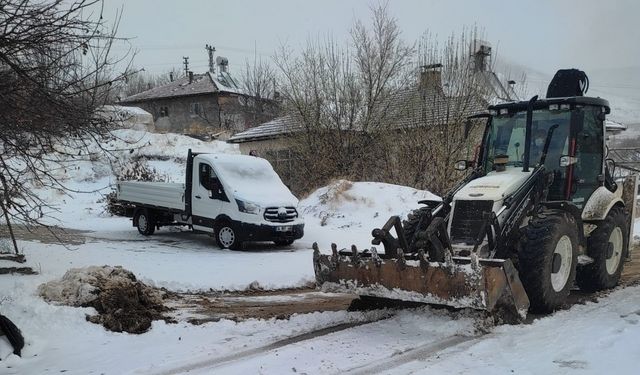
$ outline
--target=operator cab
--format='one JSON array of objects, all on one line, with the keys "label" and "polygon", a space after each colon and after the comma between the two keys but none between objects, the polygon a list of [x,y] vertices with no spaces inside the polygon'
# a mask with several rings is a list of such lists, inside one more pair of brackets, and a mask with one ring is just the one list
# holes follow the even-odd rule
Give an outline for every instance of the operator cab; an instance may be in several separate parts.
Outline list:
[{"label": "operator cab", "polygon": [[[570,201],[581,209],[594,191],[608,179],[610,191],[616,187],[607,174],[603,152],[605,139],[604,116],[610,112],[609,103],[602,98],[578,97],[541,99],[528,102],[505,103],[489,107],[491,116],[488,122],[483,141],[483,148],[478,160],[485,174],[496,174],[503,169],[512,173],[518,171],[527,172],[542,164],[547,172],[551,172],[554,179],[549,189],[548,201]],[[531,129],[527,148],[527,113],[531,104]]]}]

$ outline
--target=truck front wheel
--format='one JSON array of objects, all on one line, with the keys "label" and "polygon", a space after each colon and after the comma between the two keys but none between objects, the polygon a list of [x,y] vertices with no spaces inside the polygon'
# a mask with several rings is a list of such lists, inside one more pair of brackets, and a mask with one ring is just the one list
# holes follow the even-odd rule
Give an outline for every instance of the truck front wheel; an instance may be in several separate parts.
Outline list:
[{"label": "truck front wheel", "polygon": [[151,212],[147,209],[143,209],[138,211],[136,218],[137,228],[140,233],[146,236],[151,235],[155,232],[155,223],[154,218]]},{"label": "truck front wheel", "polygon": [[214,229],[215,231],[215,235],[218,246],[224,249],[227,248],[233,250],[237,250],[241,249],[242,245],[241,241],[238,238],[237,232],[229,222],[225,221],[224,222],[218,223]]}]

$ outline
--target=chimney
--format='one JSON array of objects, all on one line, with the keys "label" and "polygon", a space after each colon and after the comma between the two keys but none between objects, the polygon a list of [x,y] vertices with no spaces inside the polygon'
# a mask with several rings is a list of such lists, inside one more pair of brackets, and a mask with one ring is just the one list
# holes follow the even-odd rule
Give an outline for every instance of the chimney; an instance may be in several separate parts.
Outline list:
[{"label": "chimney", "polygon": [[441,72],[442,64],[438,63],[436,64],[424,65],[420,67],[420,71],[419,84],[421,90],[434,89],[438,92],[443,93],[441,77]]},{"label": "chimney", "polygon": [[194,76],[193,71],[189,71],[188,73],[189,77],[189,83],[190,85],[193,81]]}]

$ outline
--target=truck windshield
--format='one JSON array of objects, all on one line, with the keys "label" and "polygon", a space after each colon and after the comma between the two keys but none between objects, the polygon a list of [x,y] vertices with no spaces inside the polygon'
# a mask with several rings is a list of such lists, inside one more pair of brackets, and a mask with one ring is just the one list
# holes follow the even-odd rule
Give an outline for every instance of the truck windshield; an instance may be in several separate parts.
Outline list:
[{"label": "truck windshield", "polygon": [[[487,146],[484,162],[485,172],[492,172],[494,158],[498,155],[504,155],[508,156],[507,166],[523,167],[525,144],[526,112],[519,112],[514,114],[494,116],[489,126],[485,142]],[[545,162],[545,166],[550,169],[558,169],[560,156],[568,154],[568,140],[571,114],[570,110],[550,111],[545,109],[533,111],[532,136],[530,148],[530,167],[536,166],[540,161],[546,137],[550,127],[557,124],[558,126],[553,133]]]}]

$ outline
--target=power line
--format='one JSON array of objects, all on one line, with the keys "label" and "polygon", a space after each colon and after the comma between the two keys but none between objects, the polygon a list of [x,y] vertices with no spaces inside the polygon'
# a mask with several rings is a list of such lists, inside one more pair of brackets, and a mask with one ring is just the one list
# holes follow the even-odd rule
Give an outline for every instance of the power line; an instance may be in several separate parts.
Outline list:
[{"label": "power line", "polygon": [[[202,47],[200,45],[190,44],[182,44],[178,45],[151,46],[139,46],[135,47],[141,51],[148,50],[176,50],[195,49],[199,49]],[[265,51],[260,51],[252,49],[246,49],[234,47],[218,45],[216,48],[222,49],[224,51],[230,51],[246,53],[251,55],[256,54],[267,57],[269,57],[273,54]],[[129,47],[112,47],[112,50],[129,50]]]}]

